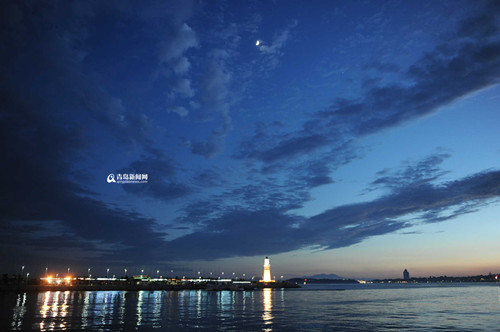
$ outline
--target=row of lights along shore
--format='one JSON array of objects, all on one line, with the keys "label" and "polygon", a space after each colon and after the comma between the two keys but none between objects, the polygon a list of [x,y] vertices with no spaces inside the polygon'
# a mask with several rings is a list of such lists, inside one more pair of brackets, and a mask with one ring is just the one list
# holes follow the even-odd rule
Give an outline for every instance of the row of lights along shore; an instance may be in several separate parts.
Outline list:
[{"label": "row of lights along shore", "polygon": [[[93,275],[91,274],[92,268],[87,268],[87,274],[90,279]],[[49,277],[48,268],[47,266],[45,269],[45,278]],[[109,277],[110,268],[106,268],[106,278],[110,278]],[[25,265],[22,265],[21,270],[21,275],[24,276]],[[156,277],[163,278],[160,274],[160,270],[156,270]],[[71,277],[70,275],[71,269],[69,266],[67,269],[67,277]],[[231,277],[231,274],[225,275],[225,272],[221,272],[221,277],[227,277],[227,276]],[[122,269],[126,277],[129,271],[127,268]],[[231,273],[233,278],[239,278],[239,274],[238,276],[235,272]],[[202,271],[197,272],[199,278],[203,277],[202,276]],[[210,279],[214,276],[214,272],[209,272]],[[170,275],[172,278],[175,270],[170,270]],[[244,279],[246,278],[246,274],[244,273],[240,275]],[[28,279],[30,274],[31,273],[27,272],[25,277]],[[144,269],[140,269],[141,275],[144,275]],[[59,273],[55,273],[55,278],[59,278]],[[112,278],[114,278],[117,276],[113,273]],[[251,279],[254,280],[256,276],[252,276]],[[187,278],[184,274],[181,278]],[[276,280],[276,275],[272,277]],[[282,280],[284,276],[280,276]]]}]

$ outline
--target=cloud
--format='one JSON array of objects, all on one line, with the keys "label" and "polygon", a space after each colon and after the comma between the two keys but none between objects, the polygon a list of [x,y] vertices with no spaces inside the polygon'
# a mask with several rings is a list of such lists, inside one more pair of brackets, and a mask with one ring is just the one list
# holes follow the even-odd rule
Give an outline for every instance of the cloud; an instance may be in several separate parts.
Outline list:
[{"label": "cloud", "polygon": [[204,229],[179,238],[168,243],[168,251],[180,259],[194,258],[199,259],[211,259],[235,256],[248,256],[269,253],[285,252],[297,248],[299,237],[297,232],[289,227],[302,218],[289,216],[271,211],[236,211],[224,215],[210,222],[208,226]]},{"label": "cloud", "polygon": [[[10,162],[0,163],[1,196],[0,207],[3,212],[0,218],[0,223],[5,231],[2,234],[2,251],[9,253],[17,259],[38,265],[37,257],[46,262],[49,257],[51,261],[64,260],[68,250],[53,252],[52,241],[60,241],[61,245],[73,249],[84,248],[89,256],[108,254],[111,261],[128,258],[119,251],[126,247],[143,247],[146,251],[162,243],[165,233],[153,231],[156,226],[155,221],[130,211],[111,207],[95,198],[95,194],[70,179],[72,171],[70,161],[76,159],[87,144],[75,126],[58,126],[49,112],[38,99],[30,99],[14,90],[9,90],[7,85],[2,85],[0,92],[1,97],[2,119],[0,123],[0,146]],[[53,227],[56,220],[58,227]]]},{"label": "cloud", "polygon": [[[201,65],[201,74],[196,82],[197,93],[195,97],[196,101],[192,101],[196,107],[192,107],[191,112],[195,120],[206,123],[211,122],[215,127],[206,138],[192,138],[191,152],[196,155],[200,155],[208,159],[214,158],[223,151],[226,137],[232,130],[231,108],[242,99],[253,74],[250,63],[239,63],[235,66],[235,59],[240,58],[239,47],[243,36],[255,33],[261,20],[260,15],[252,14],[249,19],[241,18],[236,22],[232,21],[232,15],[219,15],[221,9],[217,7],[216,12],[210,11],[216,7],[207,8],[207,12],[210,17],[211,27],[207,31],[200,31],[206,56],[197,60]],[[238,77],[238,81],[235,85],[234,77]]]},{"label": "cloud", "polygon": [[181,58],[184,53],[191,48],[199,47],[198,39],[195,31],[186,23],[182,23],[174,27],[173,33],[165,40],[160,44],[160,52],[159,57],[160,63],[168,62],[174,60]]},{"label": "cloud", "polygon": [[207,169],[199,172],[195,175],[194,180],[195,183],[200,186],[207,187],[220,185],[224,183],[225,181],[223,177],[222,176],[221,171],[212,169]]},{"label": "cloud", "polygon": [[[395,229],[405,228],[413,225],[417,222],[438,222],[450,219],[462,214],[474,211],[474,207],[489,200],[497,198],[500,194],[500,171],[491,171],[477,174],[462,179],[445,183],[441,185],[433,185],[429,182],[417,184],[412,182],[393,191],[389,194],[373,201],[334,208],[313,217],[305,227],[313,231],[323,230],[328,235],[327,227],[332,227],[336,235],[345,235],[352,240],[359,242],[375,230],[377,235],[391,232]],[[338,243],[324,238],[321,243],[329,248],[334,248],[342,246],[342,242]],[[422,214],[409,221],[405,217],[415,215]],[[360,231],[362,236],[357,235]]]},{"label": "cloud", "polygon": [[179,79],[175,80],[171,86],[172,90],[181,95],[184,97],[192,97],[194,96],[194,92],[192,88],[191,87],[191,80],[184,78]]},{"label": "cloud", "polygon": [[144,157],[132,163],[127,167],[120,169],[118,173],[131,173],[148,174],[148,183],[132,184],[123,184],[122,187],[125,191],[139,196],[150,197],[166,202],[185,196],[191,193],[191,189],[183,183],[177,181],[175,174],[175,168],[172,163],[172,162],[160,157]]},{"label": "cloud", "polygon": [[378,173],[379,177],[370,184],[369,189],[370,190],[381,188],[395,189],[410,185],[410,184],[414,186],[434,181],[440,178],[448,172],[442,170],[438,167],[443,161],[451,156],[450,154],[442,152],[440,153],[434,154],[414,164],[406,162],[408,165],[395,173],[390,173],[390,171],[386,169]]},{"label": "cloud", "polygon": [[[88,4],[61,3],[50,7],[36,2],[31,9],[24,3],[10,1],[0,34],[1,52],[0,116],[0,146],[8,162],[0,164],[0,207],[2,260],[7,262],[10,256],[33,261],[64,260],[67,252],[76,253],[83,248],[87,259],[98,257],[107,263],[127,261],[156,262],[166,259],[206,258],[275,253],[310,247],[333,248],[351,245],[372,236],[389,233],[422,222],[440,222],[475,210],[499,196],[499,172],[492,170],[444,183],[442,177],[446,172],[437,168],[448,155],[440,153],[417,163],[409,163],[400,170],[381,172],[367,189],[386,189],[385,195],[372,201],[335,207],[310,218],[295,215],[290,211],[300,208],[310,199],[309,189],[334,182],[331,171],[359,156],[358,138],[420,118],[461,97],[498,82],[499,46],[493,10],[487,18],[465,22],[456,36],[419,59],[408,70],[399,69],[406,81],[389,86],[369,85],[362,97],[355,100],[337,100],[329,108],[310,117],[300,130],[286,133],[282,127],[261,128],[237,150],[239,166],[232,170],[238,182],[221,188],[220,171],[196,173],[188,183],[174,161],[154,151],[151,135],[152,119],[136,110],[128,111],[126,99],[115,96],[102,85],[102,77],[90,68],[86,46],[90,26],[102,12]],[[191,139],[191,152],[210,159],[220,152],[232,127],[230,108],[235,102],[234,92],[235,66],[231,66],[232,51],[215,48],[205,61],[190,63],[187,52],[201,46],[197,33],[187,23],[189,8],[176,15],[174,10],[158,5],[172,14],[166,20],[171,35],[165,33],[160,54],[152,62],[171,68],[168,84],[178,95],[188,98],[200,97],[185,103],[200,121],[218,120],[216,127],[205,139]],[[179,215],[177,231],[193,229],[192,233],[168,242],[158,220],[133,212],[123,201],[121,209],[101,201],[101,197],[74,179],[74,165],[90,152],[89,137],[99,132],[110,133],[121,145],[134,146],[146,156],[122,169],[149,174],[150,184],[122,186],[124,192],[140,197],[176,204],[206,185],[212,189],[197,201],[191,201]],[[263,59],[278,59],[290,39],[293,24],[279,34],[262,54]],[[185,117],[189,111],[183,106],[172,106],[167,109]],[[188,72],[199,65],[199,84]],[[66,250],[54,254],[54,242],[60,243]],[[161,18],[164,11],[143,14]],[[181,2],[174,2],[171,8],[185,8]],[[232,35],[231,42],[236,45],[239,39]]]},{"label": "cloud", "polygon": [[480,39],[491,37],[499,33],[498,22],[498,18],[497,14],[499,10],[499,5],[493,1],[490,1],[487,6],[486,10],[478,15],[464,20],[458,30],[457,35],[462,38],[466,37],[475,38],[482,38]]},{"label": "cloud", "polygon": [[192,147],[192,153],[204,156],[206,158],[211,158],[218,154],[223,149],[225,138],[232,129],[232,121],[229,112],[232,101],[230,86],[232,78],[231,72],[227,69],[226,62],[229,55],[225,50],[215,49],[210,53],[210,59],[207,71],[203,75],[200,81],[200,106],[197,113],[199,120],[206,121],[210,120],[214,115],[218,115],[221,120],[221,127],[213,131],[206,141],[193,142]]},{"label": "cloud", "polygon": [[313,161],[307,162],[297,167],[293,171],[297,176],[297,180],[306,188],[313,188],[324,185],[333,183],[334,181],[331,177],[331,168],[327,166],[324,159],[320,161]]},{"label": "cloud", "polygon": [[[187,54],[191,49],[195,49],[201,46],[197,33],[187,22],[194,10],[194,5],[193,1],[173,1],[166,3],[154,3],[144,7],[141,17],[147,25],[151,22],[157,22],[151,28],[155,33],[163,35],[159,44],[158,58],[159,66],[154,77],[158,79],[159,73],[168,80],[167,105],[168,112],[173,112],[178,114],[182,117],[188,116],[189,112],[184,106],[173,106],[178,102],[177,98],[191,99],[196,96],[196,92],[192,86],[193,78],[190,74],[191,64]],[[163,25],[157,23],[164,21]]]},{"label": "cloud", "polygon": [[269,70],[275,68],[279,62],[279,58],[283,55],[282,51],[290,37],[292,30],[298,25],[298,21],[296,19],[284,29],[275,35],[271,44],[267,44],[266,42],[261,40],[261,45],[260,43],[259,49],[261,53],[264,57],[264,64],[265,70]]},{"label": "cloud", "polygon": [[203,117],[209,116],[213,112],[218,113],[227,112],[229,100],[229,86],[232,76],[225,66],[224,57],[220,55],[210,62],[208,69],[203,75],[200,84],[201,93],[200,104],[204,112]]},{"label": "cloud", "polygon": [[300,137],[294,137],[287,140],[283,141],[277,146],[273,148],[263,152],[257,156],[259,159],[266,162],[271,162],[279,160],[285,157],[291,157],[312,151],[319,147],[324,146],[326,143],[327,138],[325,136],[317,135],[305,135]]},{"label": "cloud", "polygon": [[172,68],[175,73],[179,75],[184,74],[188,72],[191,66],[191,64],[189,60],[184,56],[183,56],[179,58],[172,64]]},{"label": "cloud", "polygon": [[295,20],[294,19],[293,23],[288,26],[279,33],[275,35],[271,44],[269,45],[264,44],[258,48],[264,54],[280,55],[281,50],[285,45],[289,38],[292,29],[296,27],[299,21]]},{"label": "cloud", "polygon": [[[417,224],[441,222],[474,211],[481,206],[497,199],[500,195],[500,171],[493,170],[479,173],[460,179],[439,184],[432,184],[436,179],[434,175],[446,173],[434,167],[447,157],[442,154],[436,154],[414,164],[408,165],[394,173],[395,181],[389,181],[387,176],[385,182],[390,183],[390,192],[382,197],[367,202],[338,206],[308,218],[298,216],[288,213],[290,206],[284,208],[255,204],[262,194],[265,200],[273,189],[257,186],[250,188],[241,188],[243,195],[243,201],[249,200],[257,210],[250,210],[242,206],[221,211],[220,204],[227,201],[224,197],[220,197],[213,202],[207,200],[202,204],[194,204],[185,210],[191,214],[185,216],[185,221],[197,224],[197,231],[169,242],[167,247],[181,259],[194,257],[196,251],[197,258],[208,259],[236,256],[275,254],[299,249],[312,248],[333,249],[352,245],[374,236],[386,234],[411,227]],[[394,186],[392,184],[410,169],[416,169],[420,175]],[[226,197],[238,195],[235,191]],[[193,251],[189,249],[194,243]]]},{"label": "cloud", "polygon": [[[122,99],[114,96],[104,88],[101,76],[90,68],[85,60],[88,28],[95,16],[102,13],[102,8],[89,4],[60,2],[47,6],[41,2],[30,4],[15,2],[2,2],[2,8],[9,7],[11,13],[18,12],[9,20],[3,22],[0,44],[5,51],[0,54],[1,83],[0,88],[0,145],[8,161],[0,163],[1,198],[0,207],[3,212],[0,218],[0,224],[5,231],[2,235],[2,262],[16,259],[35,263],[68,260],[67,253],[76,254],[79,249],[85,248],[83,260],[93,257],[108,257],[110,261],[133,259],[134,254],[122,250],[142,247],[145,253],[162,244],[166,233],[157,231],[158,225],[156,221],[125,208],[120,209],[104,203],[96,193],[88,189],[82,178],[76,178],[74,174],[81,174],[77,168],[84,157],[96,151],[91,149],[92,140],[103,138],[100,134],[111,135],[121,146],[142,148],[147,151],[152,150],[149,138],[151,119],[141,112],[127,110]],[[157,187],[148,190],[161,197],[180,196],[186,189],[167,182],[171,188]],[[54,240],[66,249],[53,252]]]},{"label": "cloud", "polygon": [[210,227],[211,222],[224,215],[239,211],[256,212],[263,210],[271,211],[282,214],[289,210],[301,208],[304,202],[308,201],[310,198],[307,188],[302,188],[302,183],[285,179],[263,178],[257,176],[258,172],[250,170],[245,170],[242,174],[241,179],[242,183],[238,185],[233,185],[219,193],[208,196],[203,199],[194,201],[183,208],[181,214],[176,220],[177,223],[203,226]]},{"label": "cloud", "polygon": [[385,63],[373,62],[367,64],[363,66],[363,69],[372,69],[378,71],[382,73],[396,73],[400,72],[401,68],[397,65],[392,63]]},{"label": "cloud", "polygon": [[227,133],[220,131],[213,131],[212,133],[206,141],[200,141],[192,143],[191,150],[193,154],[200,155],[208,159],[210,159],[214,157],[222,151]]},{"label": "cloud", "polygon": [[170,109],[169,108],[169,112],[177,113],[179,116],[184,117],[188,115],[189,113],[189,111],[185,108],[182,106],[177,106]]},{"label": "cloud", "polygon": [[[47,111],[54,117],[54,121],[77,121],[80,114],[85,113],[88,120],[79,126],[90,125],[91,120],[106,127],[109,133],[114,139],[127,146],[149,143],[147,139],[150,123],[147,116],[139,112],[131,112],[124,105],[122,99],[110,93],[102,84],[103,77],[87,65],[86,60],[88,53],[86,47],[89,34],[88,26],[94,22],[96,16],[106,9],[92,3],[59,3],[46,7],[42,2],[38,2],[31,7],[25,3],[15,2],[4,2],[6,7],[18,12],[20,19],[7,21],[3,26],[4,33],[0,36],[1,47],[6,50],[0,57],[2,74],[8,87],[17,92],[24,91],[28,99],[37,99]],[[51,23],[58,21],[57,25]]]},{"label": "cloud", "polygon": [[[479,90],[500,83],[500,41],[498,36],[484,32],[498,30],[498,19],[480,20],[483,14],[462,22],[457,29],[457,33],[418,59],[402,73],[404,80],[388,85],[370,84],[359,99],[337,99],[328,109],[317,112],[305,122],[300,130],[270,137],[264,137],[265,141],[255,141],[255,137],[242,142],[239,150],[234,154],[240,158],[252,158],[269,164],[281,160],[292,160],[316,153],[321,149],[329,149],[334,153],[350,147],[357,139],[388,129],[396,127],[436,112],[442,107]],[[499,12],[498,6],[493,5],[487,8],[486,15],[496,17]],[[480,31],[486,33],[480,38],[471,39],[470,35]],[[385,69],[391,64],[384,64]]]}]

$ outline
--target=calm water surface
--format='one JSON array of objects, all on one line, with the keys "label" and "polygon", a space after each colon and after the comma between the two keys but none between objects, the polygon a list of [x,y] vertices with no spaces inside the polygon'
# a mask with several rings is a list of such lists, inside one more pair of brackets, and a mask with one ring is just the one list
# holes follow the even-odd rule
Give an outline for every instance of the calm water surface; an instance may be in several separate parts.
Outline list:
[{"label": "calm water surface", "polygon": [[259,331],[313,331],[358,330],[380,331],[393,330],[500,331],[500,286],[493,284],[471,284],[373,285],[309,285],[301,289],[275,290],[269,289],[243,292],[223,291],[152,291],[130,292],[121,291],[0,293],[0,327],[1,331],[18,330],[60,331],[65,330],[110,331],[133,331],[156,330],[181,331],[198,330]]}]

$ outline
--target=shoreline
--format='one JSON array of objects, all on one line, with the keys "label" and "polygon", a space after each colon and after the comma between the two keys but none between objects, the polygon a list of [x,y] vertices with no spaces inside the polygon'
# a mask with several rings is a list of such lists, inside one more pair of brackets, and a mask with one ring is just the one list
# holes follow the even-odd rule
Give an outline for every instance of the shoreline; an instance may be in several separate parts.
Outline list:
[{"label": "shoreline", "polygon": [[132,284],[115,284],[81,285],[34,285],[26,284],[4,285],[0,285],[0,293],[5,292],[21,292],[74,291],[155,291],[162,290],[171,291],[194,290],[199,290],[220,291],[224,290],[239,291],[246,291],[257,290],[267,288],[275,288],[279,289],[288,288],[300,288],[299,285],[286,282],[277,282],[275,283],[262,283],[240,284],[234,284],[230,283],[222,284],[193,283],[177,284],[150,283]]}]

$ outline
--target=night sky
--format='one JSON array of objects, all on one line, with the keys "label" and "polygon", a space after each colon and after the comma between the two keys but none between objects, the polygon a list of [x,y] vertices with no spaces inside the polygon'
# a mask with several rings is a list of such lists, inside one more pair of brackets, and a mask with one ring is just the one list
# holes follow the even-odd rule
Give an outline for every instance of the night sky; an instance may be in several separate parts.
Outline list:
[{"label": "night sky", "polygon": [[[127,270],[165,271],[261,274],[264,256],[270,256],[273,274],[290,277],[329,272],[348,277],[400,277],[406,267],[412,276],[477,274],[500,271],[500,1],[411,1],[21,1],[2,1],[0,25],[0,151],[0,273],[20,273],[22,266],[33,275],[67,270],[84,275],[89,267],[97,274]],[[148,183],[107,183],[109,174],[148,174]]]}]

